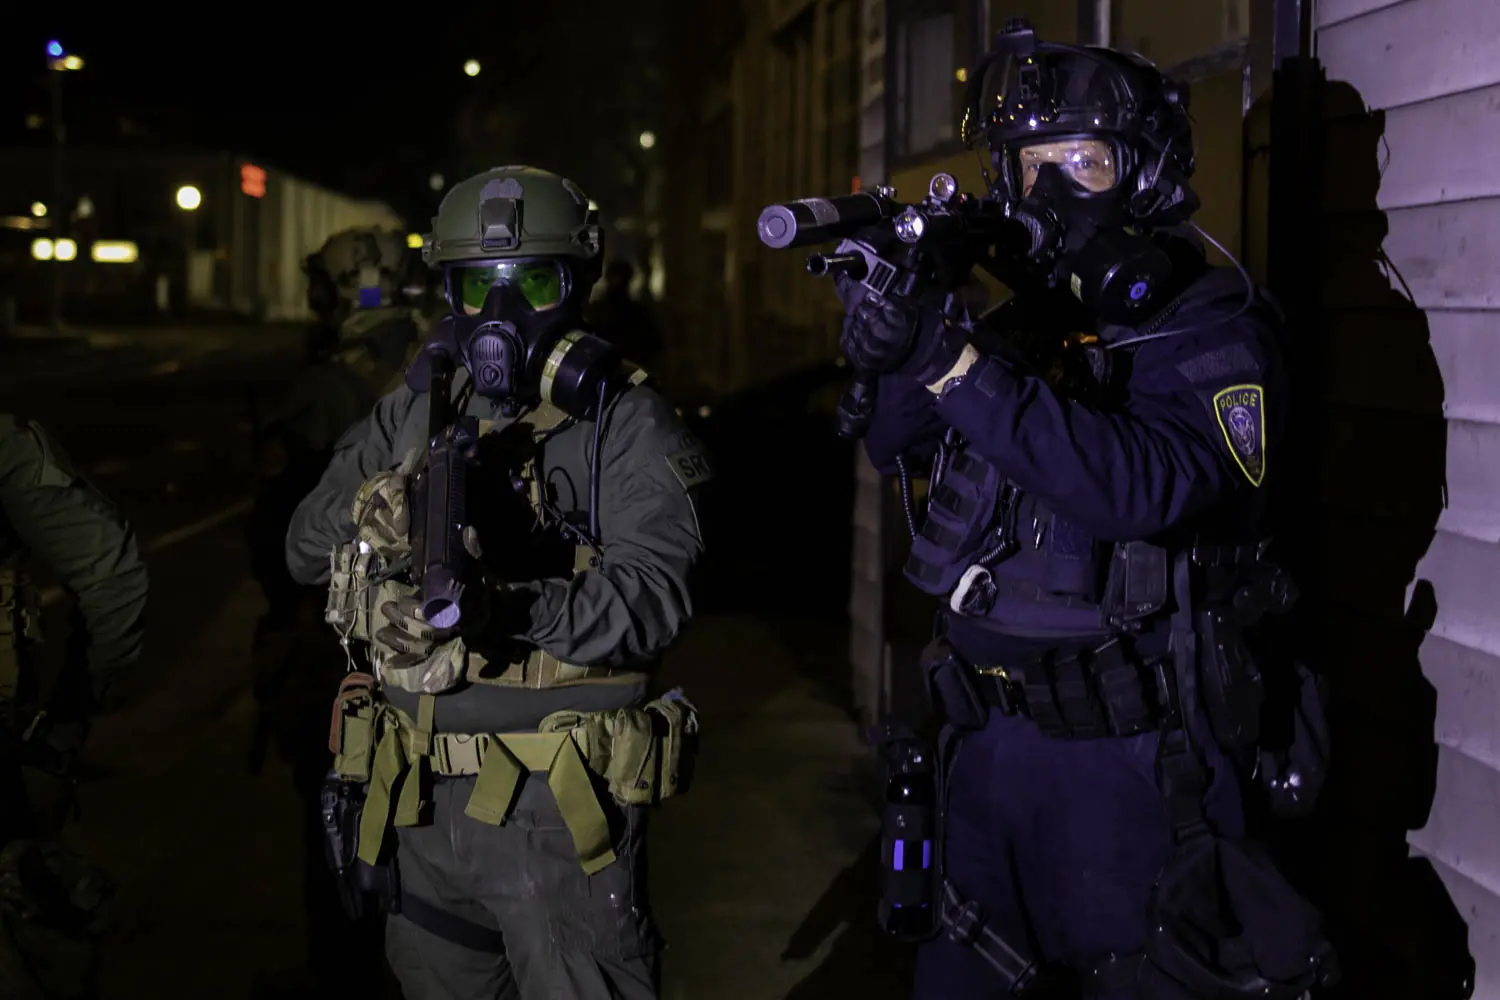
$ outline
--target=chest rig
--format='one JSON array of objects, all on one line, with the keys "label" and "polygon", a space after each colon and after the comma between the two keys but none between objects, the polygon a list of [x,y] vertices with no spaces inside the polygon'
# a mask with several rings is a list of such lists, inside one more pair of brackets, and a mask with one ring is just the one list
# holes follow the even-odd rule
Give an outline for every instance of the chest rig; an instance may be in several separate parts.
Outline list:
[{"label": "chest rig", "polygon": [[[1164,609],[1169,595],[1167,550],[1144,542],[1104,543],[1009,480],[995,465],[976,454],[951,431],[934,459],[925,516],[918,525],[908,474],[901,466],[902,495],[913,543],[904,573],[917,588],[944,600],[948,613],[1017,636],[1042,638],[1093,635],[1124,630]],[[1105,405],[1119,402],[1130,358],[1110,352],[1092,338],[1079,338],[1053,363],[1047,381],[1064,388],[1072,396]]]},{"label": "chest rig", "polygon": [[[372,670],[379,677],[381,664],[396,654],[377,637],[382,621],[378,610],[387,602],[414,595],[418,589],[402,577],[405,567],[400,560],[388,561],[358,541],[347,543],[331,555],[332,571],[325,620],[338,631],[353,669],[358,669],[350,643],[361,642],[367,648]],[[572,545],[571,572],[575,574],[600,565],[603,546],[570,521],[556,503],[555,488],[546,481],[543,456],[547,442],[571,426],[571,417],[545,401],[513,422],[479,421],[477,433],[482,444],[504,434],[528,436],[529,444],[514,467],[506,470],[509,489],[524,500],[534,518],[532,533],[556,533]],[[540,689],[585,684],[634,684],[646,677],[640,670],[570,664],[536,647],[505,661],[490,658],[458,639],[433,654],[460,657],[465,682],[503,687]],[[484,585],[503,590],[506,580],[486,579]],[[637,372],[631,384],[644,382],[645,372]],[[499,538],[492,544],[503,552],[506,542]]]}]

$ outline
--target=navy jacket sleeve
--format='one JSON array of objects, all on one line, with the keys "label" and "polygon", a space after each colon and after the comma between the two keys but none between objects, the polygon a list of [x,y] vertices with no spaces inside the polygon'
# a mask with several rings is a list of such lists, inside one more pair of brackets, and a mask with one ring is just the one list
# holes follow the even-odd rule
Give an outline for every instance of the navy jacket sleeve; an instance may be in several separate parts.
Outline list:
[{"label": "navy jacket sleeve", "polygon": [[1274,451],[1286,397],[1274,326],[1252,312],[1214,327],[1142,344],[1135,352],[1124,406],[1118,412],[1095,409],[1063,396],[1040,378],[1024,376],[996,358],[981,358],[966,378],[935,405],[936,412],[965,437],[974,451],[992,462],[1022,488],[1044,499],[1057,512],[1102,539],[1119,541],[1149,538],[1219,503],[1237,491],[1257,490],[1263,481],[1269,452]]},{"label": "navy jacket sleeve", "polygon": [[864,441],[868,458],[881,475],[895,475],[897,458],[908,458],[910,469],[923,470],[930,461],[948,426],[934,409],[935,398],[925,387],[904,376],[884,376],[879,379],[875,405],[869,429]]}]

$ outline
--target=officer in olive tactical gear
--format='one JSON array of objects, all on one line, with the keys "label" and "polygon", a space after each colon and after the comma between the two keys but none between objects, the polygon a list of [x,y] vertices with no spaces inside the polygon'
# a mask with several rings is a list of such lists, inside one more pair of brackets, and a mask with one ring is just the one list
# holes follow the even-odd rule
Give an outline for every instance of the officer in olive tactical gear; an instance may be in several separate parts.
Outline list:
[{"label": "officer in olive tactical gear", "polygon": [[[287,565],[297,581],[329,585],[327,616],[346,642],[352,670],[340,692],[331,739],[338,779],[368,795],[357,818],[357,861],[345,863],[386,899],[388,958],[408,998],[651,998],[657,996],[658,939],[643,881],[645,807],[686,788],[698,720],[676,691],[651,700],[652,666],[692,616],[690,577],[703,549],[694,498],[711,473],[700,446],[645,378],[579,325],[603,256],[597,212],[575,183],[537,168],[494,168],[455,186],[444,198],[423,252],[441,270],[450,309],[398,388],[341,439],[320,484],[298,507],[287,538]],[[468,485],[433,500],[461,466]],[[346,817],[345,801],[330,794],[331,812]]]},{"label": "officer in olive tactical gear", "polygon": [[1244,819],[1239,781],[1259,763],[1268,787],[1287,776],[1258,746],[1263,677],[1246,645],[1262,616],[1284,610],[1293,595],[1287,579],[1265,560],[1263,514],[1277,450],[1288,429],[1279,313],[1240,270],[1212,267],[1180,230],[1199,204],[1188,183],[1194,166],[1186,93],[1143,60],[1107,49],[1044,44],[1019,22],[997,36],[996,49],[971,75],[963,138],[989,150],[990,193],[1030,238],[1015,296],[977,320],[950,296],[884,297],[841,277],[847,314],[841,345],[856,370],[879,380],[865,447],[878,469],[907,481],[912,468],[932,469],[925,519],[913,513],[908,580],[943,603],[937,638],[923,657],[927,687],[944,720],[945,801],[930,936],[919,955],[916,997],[949,999],[1020,994],[1100,998],[1295,997],[1336,973],[1317,915],[1242,838]]},{"label": "officer in olive tactical gear", "polygon": [[[147,576],[132,529],[116,508],[87,482],[43,429],[31,421],[0,414],[0,995],[22,997],[82,997],[93,979],[95,935],[101,930],[112,894],[107,877],[87,863],[49,842],[62,826],[71,802],[76,760],[88,734],[91,718],[122,674],[137,663],[142,649]],[[77,600],[76,631],[70,638],[69,655],[44,710],[35,711],[38,692],[31,647],[39,638],[39,601],[27,571],[33,564],[45,567]]]}]

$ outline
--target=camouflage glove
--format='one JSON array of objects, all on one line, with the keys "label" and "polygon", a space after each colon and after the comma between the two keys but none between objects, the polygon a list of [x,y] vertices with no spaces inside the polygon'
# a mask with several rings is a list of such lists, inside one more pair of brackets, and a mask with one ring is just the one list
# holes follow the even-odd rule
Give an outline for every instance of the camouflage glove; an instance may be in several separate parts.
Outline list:
[{"label": "camouflage glove", "polygon": [[380,472],[365,482],[357,492],[351,510],[351,517],[356,528],[356,539],[367,544],[385,560],[394,561],[409,554],[410,516],[407,503],[407,483],[421,456],[419,449],[412,449],[396,469]]},{"label": "camouflage glove", "polygon": [[[410,692],[435,694],[450,690],[462,681],[467,662],[467,648],[456,630],[439,630],[422,617],[419,599],[413,596],[385,602],[378,611],[386,624],[376,632],[377,642],[397,652],[380,664],[380,681]],[[465,629],[473,622],[478,629],[483,627],[483,605],[465,608]],[[484,588],[474,588],[478,595],[484,595]]]}]

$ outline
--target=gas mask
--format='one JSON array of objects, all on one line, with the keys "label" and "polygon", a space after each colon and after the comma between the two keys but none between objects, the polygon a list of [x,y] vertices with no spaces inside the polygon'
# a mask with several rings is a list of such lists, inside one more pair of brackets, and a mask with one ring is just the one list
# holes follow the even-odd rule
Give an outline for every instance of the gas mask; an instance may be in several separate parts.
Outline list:
[{"label": "gas mask", "polygon": [[994,47],[971,73],[961,130],[963,141],[972,148],[987,147],[994,176],[989,178],[992,193],[1032,234],[1029,262],[1054,286],[1065,285],[1073,296],[1107,324],[1137,327],[1159,312],[1187,276],[1174,273],[1173,258],[1151,234],[1156,230],[1186,221],[1199,204],[1188,183],[1194,168],[1187,88],[1169,80],[1142,58],[1098,47],[1042,42],[1023,19],[1013,19],[995,38]]},{"label": "gas mask", "polygon": [[[457,268],[450,276],[450,301],[454,302],[453,342],[478,394],[497,402],[508,416],[515,416],[539,398],[580,419],[594,418],[619,366],[616,352],[606,341],[578,329],[579,313],[568,293],[565,267],[552,261],[532,261]],[[460,307],[470,305],[483,289],[482,306],[474,313]],[[557,280],[544,278],[544,269],[551,269]]]},{"label": "gas mask", "polygon": [[1056,162],[1040,163],[1027,193],[1011,211],[1032,232],[1032,260],[1047,273],[1049,284],[1065,284],[1071,294],[1105,323],[1126,326],[1138,326],[1161,308],[1173,287],[1173,264],[1168,254],[1147,235],[1131,227],[1132,219],[1113,192],[1088,192]]}]

